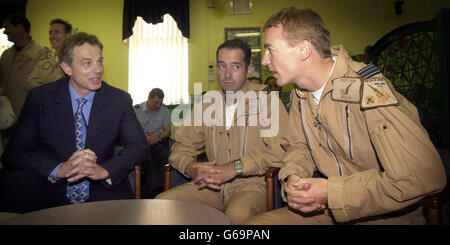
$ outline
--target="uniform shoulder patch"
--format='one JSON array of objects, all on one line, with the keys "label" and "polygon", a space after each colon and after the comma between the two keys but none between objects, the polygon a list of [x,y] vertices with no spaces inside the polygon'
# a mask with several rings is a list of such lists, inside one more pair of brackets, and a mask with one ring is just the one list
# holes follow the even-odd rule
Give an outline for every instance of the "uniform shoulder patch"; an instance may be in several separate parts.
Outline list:
[{"label": "uniform shoulder patch", "polygon": [[381,77],[375,77],[364,80],[361,104],[361,109],[364,110],[383,106],[398,105],[399,101],[395,96],[391,87],[390,83],[385,78]]},{"label": "uniform shoulder patch", "polygon": [[332,96],[332,100],[353,103],[359,103],[361,99],[361,86],[362,82],[361,78],[357,77],[340,77],[342,78],[337,78],[332,81],[333,85]]},{"label": "uniform shoulder patch", "polygon": [[46,53],[46,58],[50,58],[54,56],[53,52],[47,47],[45,47]]},{"label": "uniform shoulder patch", "polygon": [[375,65],[371,64],[368,65],[357,72],[357,74],[361,76],[363,79],[367,79],[377,74],[381,73],[381,72]]},{"label": "uniform shoulder patch", "polygon": [[269,86],[268,86],[263,89],[261,90],[263,91],[267,94],[269,94],[272,90],[273,89]]}]

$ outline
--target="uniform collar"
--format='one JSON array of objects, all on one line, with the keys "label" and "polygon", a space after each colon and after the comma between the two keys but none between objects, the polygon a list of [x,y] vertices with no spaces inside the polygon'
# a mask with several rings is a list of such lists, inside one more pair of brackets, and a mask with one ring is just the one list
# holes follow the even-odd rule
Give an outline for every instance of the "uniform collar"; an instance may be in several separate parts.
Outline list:
[{"label": "uniform collar", "polygon": [[[262,84],[260,84],[252,83],[247,80],[240,91],[241,91],[245,94],[247,92],[252,90],[255,91],[261,90],[266,86]],[[222,89],[221,92],[224,97],[225,95],[225,93]]]},{"label": "uniform collar", "polygon": [[140,107],[141,110],[146,112],[149,113],[156,113],[162,110],[167,106],[163,103],[159,109],[155,111],[152,112],[148,110],[147,105],[147,101],[144,102],[143,101],[140,105],[141,109]]},{"label": "uniform collar", "polygon": [[[257,94],[257,91],[261,91],[262,89],[266,87],[266,85],[251,83],[247,80],[241,90],[234,92],[236,93],[240,91],[245,95],[248,91],[255,91]],[[222,89],[221,92],[223,97],[223,101],[225,105],[226,104],[225,97],[225,93]],[[248,101],[246,100],[247,102],[245,103],[248,103]],[[258,98],[258,93],[257,96]]]},{"label": "uniform collar", "polygon": [[147,108],[147,101],[145,101],[139,104],[139,109],[142,111],[148,111]]},{"label": "uniform collar", "polygon": [[[261,91],[264,87],[265,89],[266,85],[260,84],[251,83],[247,80],[244,85],[240,91],[245,94],[249,91],[255,91],[256,95],[256,99],[258,100],[259,96],[258,91]],[[237,110],[235,114],[234,112],[234,117],[233,121],[236,121],[238,117],[243,116],[248,116],[249,114],[249,102],[247,98],[245,101],[245,107],[244,114],[240,114],[238,113],[242,111]],[[226,112],[225,107],[226,103],[225,98],[225,93],[222,89],[220,92],[221,92],[223,100],[223,118],[227,117],[226,116],[225,114]],[[208,104],[204,104],[204,108],[208,107]],[[250,105],[255,106],[255,102]],[[217,103],[216,106],[220,106]]]},{"label": "uniform collar", "polygon": [[[348,68],[347,67],[347,63],[349,62],[345,61],[351,58],[348,55],[346,50],[344,49],[342,45],[336,45],[330,48],[330,49],[332,56],[336,57],[336,60],[334,60],[335,64],[334,70],[326,83],[322,93],[322,97],[333,89],[333,86],[332,81],[337,78],[340,77],[344,76],[347,72]],[[310,92],[300,88],[295,88],[295,86],[294,85],[294,90],[295,96],[301,99],[308,99],[310,93]]]},{"label": "uniform collar", "polygon": [[[336,45],[330,48],[331,54],[335,57],[334,62],[334,69],[331,75],[326,83],[322,93],[321,98],[323,98],[328,93],[333,90],[333,85],[332,81],[337,78],[345,76],[348,72],[348,62],[351,58],[349,56],[347,52],[342,45]],[[294,88],[294,92],[297,99],[306,99],[311,104],[311,108],[316,108],[315,104],[312,97],[311,93],[307,91],[302,89]]]},{"label": "uniform collar", "polygon": [[336,45],[330,48],[332,56],[336,56],[336,62],[333,73],[331,75],[326,85],[322,94],[322,97],[329,92],[333,90],[333,85],[332,81],[337,78],[347,76],[349,75],[349,64],[352,59],[342,45]]},{"label": "uniform collar", "polygon": [[19,52],[23,50],[29,49],[34,43],[34,41],[30,35],[30,38],[28,42],[23,46],[22,47],[18,47],[14,45],[13,47],[15,48],[16,52]]}]

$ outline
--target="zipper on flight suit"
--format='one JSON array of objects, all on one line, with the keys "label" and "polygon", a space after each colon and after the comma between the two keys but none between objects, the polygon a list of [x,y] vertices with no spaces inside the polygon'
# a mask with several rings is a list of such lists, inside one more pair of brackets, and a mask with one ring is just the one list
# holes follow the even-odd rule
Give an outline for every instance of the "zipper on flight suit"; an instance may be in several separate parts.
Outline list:
[{"label": "zipper on flight suit", "polygon": [[246,152],[247,137],[248,133],[248,121],[245,127],[244,142],[242,148],[242,152],[241,150],[242,154],[240,155],[244,156]]},{"label": "zipper on flight suit", "polygon": [[[226,130],[226,132],[228,143],[227,141],[228,151],[229,160],[231,163],[232,159],[232,151],[230,147],[229,148],[230,136],[229,130]],[[223,185],[222,192],[223,190],[222,195],[223,200],[225,200],[226,188],[226,183],[224,183]]]},{"label": "zipper on flight suit", "polygon": [[309,151],[310,151],[311,157],[314,163],[316,163],[312,150],[312,148],[309,137],[305,128],[305,123],[304,118],[302,112],[301,99],[298,104],[299,108],[300,116],[302,124],[302,130],[304,134]]},{"label": "zipper on flight suit", "polygon": [[345,106],[346,120],[346,124],[348,136],[349,142],[349,146],[348,144],[349,150],[349,158],[353,160],[352,143],[351,133],[350,126],[350,119],[349,106],[347,105]]},{"label": "zipper on flight suit", "polygon": [[322,125],[318,116],[316,116],[315,119],[318,123],[318,126],[324,129],[323,130],[323,131],[326,137],[326,140],[328,148],[334,157],[337,163],[338,170],[339,176],[343,176],[343,173],[341,164],[337,155],[331,145],[329,139],[329,137],[326,130]]},{"label": "zipper on flight suit", "polygon": [[301,101],[299,101],[298,106],[299,106],[299,110],[302,123],[302,129],[305,136],[306,141],[309,151],[312,152],[312,148],[310,143],[309,136],[307,133],[306,129],[305,128],[305,122],[303,117],[302,110]]},{"label": "zipper on flight suit", "polygon": [[[212,150],[212,154],[215,160],[216,159],[217,161],[216,149],[215,138],[216,140],[215,133],[216,131],[214,126],[212,127],[211,128],[211,134]],[[209,159],[208,160],[209,162]]]},{"label": "zipper on flight suit", "polygon": [[[229,161],[233,160],[230,158],[232,158],[232,154],[231,149],[229,146],[229,145],[228,146],[228,151]],[[230,135],[229,131],[226,131],[228,142],[228,145],[229,143],[230,139]]]}]

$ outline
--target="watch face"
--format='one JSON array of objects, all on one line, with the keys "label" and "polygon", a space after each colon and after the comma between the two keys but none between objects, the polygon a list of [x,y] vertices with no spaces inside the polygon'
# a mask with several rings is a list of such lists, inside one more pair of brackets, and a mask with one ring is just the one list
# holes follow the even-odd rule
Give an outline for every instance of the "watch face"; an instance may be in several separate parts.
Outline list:
[{"label": "watch face", "polygon": [[236,160],[234,163],[234,167],[235,171],[239,174],[243,173],[243,165],[241,161],[242,160]]}]

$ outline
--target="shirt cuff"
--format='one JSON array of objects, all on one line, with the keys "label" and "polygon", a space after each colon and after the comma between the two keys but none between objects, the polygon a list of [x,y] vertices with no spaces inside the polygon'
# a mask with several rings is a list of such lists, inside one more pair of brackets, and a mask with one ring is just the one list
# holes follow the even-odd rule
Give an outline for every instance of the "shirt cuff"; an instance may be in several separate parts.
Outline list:
[{"label": "shirt cuff", "polygon": [[337,222],[344,222],[349,221],[349,217],[347,211],[345,210],[343,190],[344,190],[344,178],[342,177],[329,177],[328,182],[328,205],[333,214],[333,216]]},{"label": "shirt cuff", "polygon": [[112,185],[112,181],[111,178],[109,178],[105,180],[107,184]]},{"label": "shirt cuff", "polygon": [[59,167],[64,163],[62,162],[56,166],[49,175],[48,178],[49,181],[54,184],[57,181],[61,179],[57,177],[56,178],[57,169],[58,171]]}]

